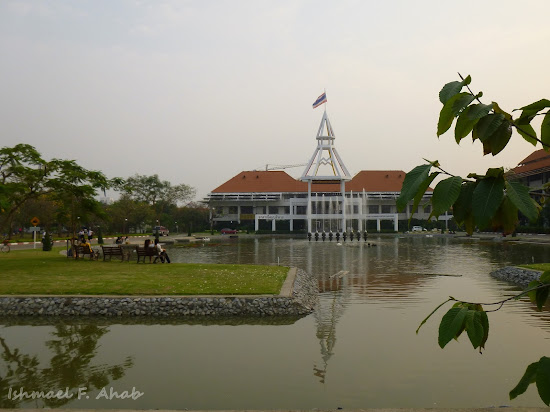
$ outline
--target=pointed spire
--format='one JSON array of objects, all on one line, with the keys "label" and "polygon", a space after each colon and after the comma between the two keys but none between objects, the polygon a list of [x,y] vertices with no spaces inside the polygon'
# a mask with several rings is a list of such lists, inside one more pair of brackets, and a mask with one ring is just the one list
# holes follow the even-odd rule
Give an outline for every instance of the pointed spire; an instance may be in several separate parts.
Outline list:
[{"label": "pointed spire", "polygon": [[339,181],[346,181],[351,180],[351,176],[339,155],[334,145],[335,135],[326,111],[326,109],[323,114],[316,138],[317,142],[317,146],[300,179],[303,181],[314,180],[324,181],[328,180]]}]

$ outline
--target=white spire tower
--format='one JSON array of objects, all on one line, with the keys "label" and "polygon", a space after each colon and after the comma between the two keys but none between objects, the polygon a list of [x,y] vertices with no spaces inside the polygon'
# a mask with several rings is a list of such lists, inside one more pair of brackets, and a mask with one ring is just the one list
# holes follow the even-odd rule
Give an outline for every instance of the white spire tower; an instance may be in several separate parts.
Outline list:
[{"label": "white spire tower", "polygon": [[[331,227],[330,221],[334,218],[341,219],[341,226],[342,230],[346,231],[346,203],[345,182],[351,180],[352,178],[334,145],[335,135],[325,109],[317,134],[317,146],[300,179],[300,180],[308,182],[308,195],[307,212],[308,232],[312,233],[312,220],[329,220],[329,227]],[[341,213],[336,216],[324,208],[320,209],[316,207],[313,215],[312,200],[312,184],[335,184],[340,182],[340,193],[330,193],[328,201],[331,202],[335,201]],[[318,202],[317,195],[314,202]],[[323,197],[323,204],[325,200]]]}]

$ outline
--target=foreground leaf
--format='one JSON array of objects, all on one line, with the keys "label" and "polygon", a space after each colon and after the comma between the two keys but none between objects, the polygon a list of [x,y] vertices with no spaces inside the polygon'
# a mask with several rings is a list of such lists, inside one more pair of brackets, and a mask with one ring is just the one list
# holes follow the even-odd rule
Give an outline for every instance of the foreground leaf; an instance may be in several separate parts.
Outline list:
[{"label": "foreground leaf", "polygon": [[455,176],[443,180],[438,183],[434,189],[432,199],[433,210],[428,220],[433,216],[437,217],[445,213],[453,205],[460,195],[462,182],[464,180],[459,176]]},{"label": "foreground leaf", "polygon": [[505,182],[503,177],[497,178],[487,178],[480,181],[474,191],[472,198],[472,206],[475,222],[481,230],[482,229],[486,228],[497,211],[501,203],[504,193]]},{"label": "foreground leaf", "polygon": [[526,370],[516,387],[511,390],[509,394],[510,400],[514,399],[525,392],[530,384],[535,382],[539,362],[536,362],[529,365]]},{"label": "foreground leaf", "polygon": [[548,152],[548,148],[550,147],[550,112],[548,112],[544,117],[542,122],[541,129],[541,140],[546,146],[545,148]]},{"label": "foreground leaf", "polygon": [[537,373],[536,380],[536,384],[538,391],[540,397],[544,403],[548,406],[550,405],[550,358],[546,357],[541,357],[538,363]]},{"label": "foreground leaf", "polygon": [[439,99],[442,104],[445,104],[452,97],[460,92],[464,86],[470,84],[472,78],[468,75],[464,80],[460,81],[455,81],[445,84],[439,93]]},{"label": "foreground leaf", "polygon": [[448,343],[457,336],[458,332],[463,328],[464,319],[467,312],[466,308],[457,307],[453,307],[444,315],[441,321],[439,328],[439,332],[438,343],[441,348],[444,348],[446,345]]},{"label": "foreground leaf", "polygon": [[396,202],[397,207],[400,212],[405,208],[409,201],[413,199],[416,195],[420,188],[422,184],[428,177],[429,172],[433,164],[424,164],[416,167],[412,170],[406,174],[402,187],[400,195]]},{"label": "foreground leaf", "polygon": [[469,310],[466,319],[466,328],[469,339],[474,349],[480,347],[483,341],[484,334],[484,330],[482,320],[482,316],[481,312],[477,311]]},{"label": "foreground leaf", "polygon": [[524,215],[531,221],[535,221],[537,219],[539,212],[538,208],[535,205],[529,193],[529,188],[521,183],[517,181],[506,181],[505,185],[506,189],[506,193],[512,202],[521,212]]}]

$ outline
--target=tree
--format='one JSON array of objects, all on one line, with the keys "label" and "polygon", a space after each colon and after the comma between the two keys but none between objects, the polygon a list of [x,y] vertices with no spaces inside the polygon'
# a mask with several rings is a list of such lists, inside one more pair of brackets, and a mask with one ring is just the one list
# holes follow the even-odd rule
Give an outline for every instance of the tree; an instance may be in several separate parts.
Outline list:
[{"label": "tree", "polygon": [[6,147],[0,149],[0,228],[10,232],[12,222],[17,212],[29,201],[45,195],[65,206],[74,231],[76,223],[75,216],[88,213],[94,214],[101,213],[98,202],[94,198],[98,189],[104,191],[109,188],[123,183],[122,178],[108,179],[103,173],[86,169],[80,166],[73,160],[54,159],[47,162],[34,147],[26,144],[18,144],[12,148]]},{"label": "tree", "polygon": [[[452,208],[455,221],[471,235],[475,227],[497,229],[507,233],[513,232],[518,222],[518,211],[532,222],[538,218],[542,206],[531,197],[529,188],[518,182],[507,180],[503,168],[489,168],[484,176],[472,173],[465,178],[453,175],[444,170],[437,161],[427,161],[427,163],[416,167],[406,175],[397,204],[399,210],[403,210],[409,202],[413,202],[415,210],[427,189],[437,176],[448,176],[435,186],[431,200],[432,208],[431,216],[437,217]],[[437,127],[437,137],[445,134],[453,124],[456,143],[471,134],[473,141],[479,140],[482,144],[484,154],[496,155],[506,147],[515,131],[528,142],[534,145],[541,144],[545,150],[550,151],[550,105],[550,100],[542,99],[515,110],[522,111],[515,119],[495,102],[486,105],[481,102],[482,93],[473,94],[469,86],[472,77],[461,77],[461,81],[448,82],[440,91],[439,98],[443,106],[441,110]],[[452,301],[457,302],[444,315],[440,323],[438,342],[443,349],[452,339],[456,339],[465,331],[474,348],[481,352],[489,336],[489,320],[486,311],[480,303],[468,302],[450,297],[422,321],[417,331],[443,305]],[[517,386],[510,391],[510,400],[523,393],[531,383],[535,383],[540,397],[546,405],[550,405],[550,358],[544,356],[538,361],[530,364]],[[550,272],[544,272],[538,280],[531,282],[525,291],[511,298],[485,305],[497,305],[497,311],[507,302],[527,294],[540,311],[548,299],[550,292]],[[538,116],[543,116],[539,138],[531,123]]]},{"label": "tree", "polygon": [[189,200],[195,195],[195,189],[187,185],[183,184],[172,186],[169,181],[161,181],[158,175],[148,176],[137,174],[127,179],[123,187],[123,191],[130,195],[132,199],[145,202],[149,204],[153,207],[157,205],[159,201],[165,202],[168,204],[175,204]]}]

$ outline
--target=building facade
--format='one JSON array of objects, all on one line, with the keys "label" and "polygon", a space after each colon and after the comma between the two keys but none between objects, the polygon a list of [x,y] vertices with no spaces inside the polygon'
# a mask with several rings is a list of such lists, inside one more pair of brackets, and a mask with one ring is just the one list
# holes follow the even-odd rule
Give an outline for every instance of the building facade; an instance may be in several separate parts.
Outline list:
[{"label": "building facade", "polygon": [[[255,230],[280,230],[316,232],[354,232],[390,230],[399,231],[399,221],[407,221],[413,212],[411,204],[401,214],[397,211],[396,204],[406,173],[400,170],[363,170],[352,177],[335,147],[335,135],[325,110],[316,138],[317,145],[300,178],[295,179],[283,171],[243,171],[209,193],[205,201],[210,207],[214,224],[232,227],[253,226]],[[415,213],[415,219],[427,219],[431,212],[429,201],[432,192],[429,188]]]}]

